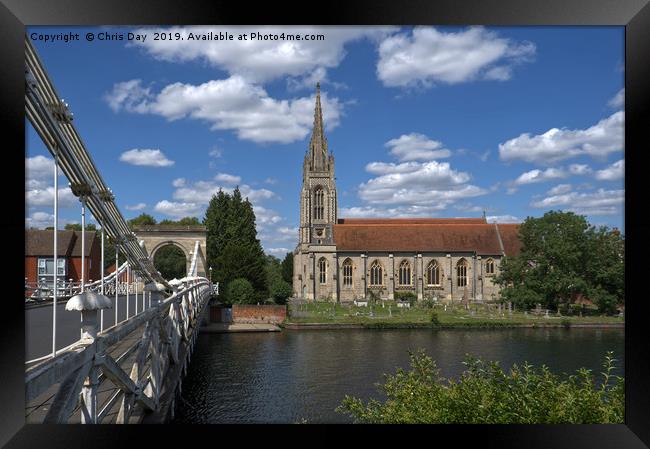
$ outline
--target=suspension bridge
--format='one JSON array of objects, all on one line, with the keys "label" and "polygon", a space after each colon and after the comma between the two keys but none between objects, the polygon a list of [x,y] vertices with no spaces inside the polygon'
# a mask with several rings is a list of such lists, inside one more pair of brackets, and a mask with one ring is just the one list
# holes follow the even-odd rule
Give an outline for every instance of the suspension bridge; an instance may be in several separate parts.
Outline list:
[{"label": "suspension bridge", "polygon": [[[85,242],[86,215],[88,210],[100,226],[102,268],[104,264],[104,240],[107,235],[115,245],[115,272],[93,282],[85,283],[84,249],[82,245],[81,282],[66,285],[55,268],[53,282],[45,295],[51,299],[52,346],[48,353],[26,361],[26,422],[31,423],[119,423],[164,422],[173,416],[173,411],[209,299],[218,290],[205,276],[202,241],[196,238],[186,277],[167,281],[156,269],[145,245],[130,228],[115,203],[115,196],[105,182],[73,123],[73,116],[67,103],[60,97],[30,41],[26,37],[25,94],[27,117],[54,159],[54,230],[58,229],[58,170],[67,177],[73,194],[81,201],[81,245]],[[57,340],[57,323],[61,324],[61,316],[57,317],[57,308],[65,297],[65,314],[79,314],[79,340],[62,348]],[[58,232],[53,232],[54,267],[57,267]],[[120,252],[126,260],[119,261]],[[125,307],[119,315],[121,303]]]}]

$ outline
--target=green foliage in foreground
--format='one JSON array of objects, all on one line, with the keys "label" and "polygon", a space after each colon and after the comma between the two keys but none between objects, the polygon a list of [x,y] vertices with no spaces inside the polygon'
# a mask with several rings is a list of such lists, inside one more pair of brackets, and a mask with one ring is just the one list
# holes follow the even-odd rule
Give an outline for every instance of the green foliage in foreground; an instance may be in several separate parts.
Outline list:
[{"label": "green foliage in foreground", "polygon": [[496,362],[485,362],[467,355],[465,363],[466,369],[457,381],[442,377],[434,361],[421,350],[417,353],[410,353],[411,370],[407,372],[400,368],[395,375],[385,375],[386,383],[378,386],[387,399],[383,402],[372,399],[366,404],[361,400],[347,395],[337,411],[351,416],[358,423],[438,423],[489,424],[624,423],[624,381],[622,377],[612,375],[615,360],[612,353],[608,352],[603,363],[602,384],[598,387],[590,370],[582,368],[566,379],[550,372],[546,366],[537,369],[525,362],[522,368],[514,364],[509,373],[505,373]]}]

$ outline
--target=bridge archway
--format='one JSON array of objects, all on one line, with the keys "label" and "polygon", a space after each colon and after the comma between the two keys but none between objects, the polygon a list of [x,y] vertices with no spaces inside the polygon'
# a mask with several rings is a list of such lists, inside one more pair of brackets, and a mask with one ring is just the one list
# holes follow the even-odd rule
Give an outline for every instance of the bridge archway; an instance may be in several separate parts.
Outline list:
[{"label": "bridge archway", "polygon": [[165,246],[172,245],[181,249],[185,255],[186,261],[186,273],[189,271],[197,240],[199,243],[197,261],[197,275],[207,277],[207,270],[205,258],[206,244],[206,230],[205,226],[152,225],[148,226],[137,226],[133,228],[138,240],[144,242],[144,247],[150,258],[153,259],[158,251]]}]

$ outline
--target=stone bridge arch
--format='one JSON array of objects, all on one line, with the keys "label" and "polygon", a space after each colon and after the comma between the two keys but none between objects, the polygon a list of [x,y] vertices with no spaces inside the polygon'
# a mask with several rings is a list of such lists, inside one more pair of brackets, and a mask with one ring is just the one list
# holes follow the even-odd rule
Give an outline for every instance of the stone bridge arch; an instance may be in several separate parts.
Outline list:
[{"label": "stone bridge arch", "polygon": [[199,241],[199,252],[197,262],[197,273],[199,276],[208,277],[205,257],[206,247],[206,227],[195,225],[190,226],[168,225],[148,225],[146,226],[136,226],[132,229],[137,237],[138,241],[144,241],[144,248],[146,252],[152,260],[158,250],[163,247],[168,245],[172,245],[181,249],[185,255],[186,259],[186,273],[189,271],[196,242]]}]

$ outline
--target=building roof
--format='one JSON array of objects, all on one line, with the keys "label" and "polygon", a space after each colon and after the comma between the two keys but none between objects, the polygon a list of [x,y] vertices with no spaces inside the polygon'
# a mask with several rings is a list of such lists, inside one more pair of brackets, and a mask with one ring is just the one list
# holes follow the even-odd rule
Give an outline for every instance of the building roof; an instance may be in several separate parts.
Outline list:
[{"label": "building roof", "polygon": [[[41,256],[52,257],[54,252],[53,249],[53,239],[54,235],[53,230],[36,230],[30,229],[25,231],[25,256]],[[81,231],[65,230],[58,230],[57,237],[58,257],[81,257]],[[96,237],[96,231],[85,231],[85,256],[89,256]]]},{"label": "building roof", "polygon": [[486,218],[394,218],[390,219],[378,218],[342,218],[338,220],[338,224],[359,224],[390,225],[413,224],[483,224],[487,223]]},{"label": "building roof", "polygon": [[[334,239],[338,250],[345,251],[440,252],[470,252],[479,255],[499,255],[503,254],[495,224],[486,222],[482,219],[341,219],[333,228]],[[517,225],[498,225],[498,230],[502,232],[501,238],[506,256],[518,254],[520,246],[517,235]]]},{"label": "building roof", "polygon": [[522,243],[519,237],[519,228],[520,224],[498,224],[498,229],[503,245],[505,253],[510,256],[515,256],[519,255],[522,247]]}]

